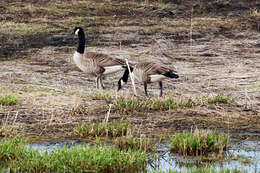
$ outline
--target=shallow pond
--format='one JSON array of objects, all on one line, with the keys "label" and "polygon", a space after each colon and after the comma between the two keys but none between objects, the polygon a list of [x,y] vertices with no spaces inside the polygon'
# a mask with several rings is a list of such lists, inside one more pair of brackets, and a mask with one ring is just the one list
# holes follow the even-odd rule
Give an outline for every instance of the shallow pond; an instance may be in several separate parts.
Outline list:
[{"label": "shallow pond", "polygon": [[[147,172],[158,171],[166,171],[170,169],[178,171],[182,171],[186,172],[186,170],[191,169],[202,166],[209,165],[213,167],[217,170],[225,168],[233,169],[234,168],[245,171],[250,172],[260,172],[260,141],[244,141],[232,145],[227,153],[227,158],[231,158],[226,161],[218,162],[220,161],[210,162],[203,162],[199,161],[196,157],[186,157],[186,158],[172,154],[168,151],[168,147],[165,144],[160,146],[157,152],[157,155],[160,156],[147,166]],[[40,151],[41,153],[46,151],[51,152],[52,150],[66,146],[69,147],[73,145],[80,145],[85,143],[80,141],[74,140],[63,140],[63,141],[52,143],[51,142],[39,144],[31,144],[27,146]]]},{"label": "shallow pond", "polygon": [[172,154],[168,150],[168,148],[164,145],[159,149],[162,156],[158,160],[153,162],[153,164],[148,166],[148,171],[161,170],[165,171],[170,169],[178,171],[182,171],[186,172],[186,170],[191,169],[198,167],[202,167],[208,165],[210,165],[216,169],[216,170],[225,169],[225,168],[243,170],[249,172],[254,172],[258,173],[260,170],[260,141],[246,141],[237,143],[230,147],[226,155],[228,159],[225,161],[219,162],[221,161],[203,162],[199,161],[196,157],[186,157],[186,158]]}]

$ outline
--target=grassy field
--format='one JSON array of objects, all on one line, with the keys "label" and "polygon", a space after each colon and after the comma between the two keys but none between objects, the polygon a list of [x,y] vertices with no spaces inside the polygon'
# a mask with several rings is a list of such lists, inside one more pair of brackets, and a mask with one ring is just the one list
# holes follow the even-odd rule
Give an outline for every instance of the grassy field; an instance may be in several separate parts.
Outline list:
[{"label": "grassy field", "polygon": [[[234,2],[222,0],[208,2],[202,0],[177,2],[163,1],[123,1],[119,0],[105,1],[84,0],[76,1],[59,0],[30,2],[30,0],[19,2],[6,0],[0,2],[0,137],[25,136],[31,141],[44,141],[79,137],[87,140],[97,135],[122,138],[117,141],[117,146],[138,145],[141,136],[158,139],[166,139],[173,134],[188,131],[192,128],[215,130],[219,132],[229,134],[231,139],[255,139],[259,140],[260,136],[260,37],[259,31],[260,15],[260,3],[256,1],[245,2],[241,0]],[[81,72],[70,60],[77,46],[77,38],[71,34],[75,26],[82,26],[86,33],[86,51],[100,52],[109,54],[119,58],[127,58],[134,63],[143,59],[158,61],[171,67],[175,67],[180,77],[176,80],[168,80],[164,82],[164,96],[159,98],[159,87],[155,84],[148,85],[148,98],[144,96],[142,84],[136,84],[138,97],[133,97],[132,88],[130,82],[120,92],[116,92],[117,82],[122,73],[107,78],[105,81],[106,91],[95,89],[95,79]],[[135,128],[135,136],[128,138],[120,135],[128,133],[128,128]],[[117,123],[122,121],[130,123],[119,128]],[[102,124],[107,117],[110,124]],[[152,40],[156,41],[152,48]]]}]

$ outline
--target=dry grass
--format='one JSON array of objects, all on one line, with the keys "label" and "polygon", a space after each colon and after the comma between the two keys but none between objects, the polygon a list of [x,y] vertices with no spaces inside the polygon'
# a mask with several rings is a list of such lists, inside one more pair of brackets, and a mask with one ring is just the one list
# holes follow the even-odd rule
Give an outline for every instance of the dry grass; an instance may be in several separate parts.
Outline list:
[{"label": "dry grass", "polygon": [[8,22],[5,21],[3,22],[4,21],[0,22],[1,27],[0,32],[2,34],[6,34],[8,35],[9,33],[13,35],[25,35],[29,34],[30,35],[46,33],[50,32],[59,31],[59,29],[51,27],[46,23],[31,24],[27,23]]}]

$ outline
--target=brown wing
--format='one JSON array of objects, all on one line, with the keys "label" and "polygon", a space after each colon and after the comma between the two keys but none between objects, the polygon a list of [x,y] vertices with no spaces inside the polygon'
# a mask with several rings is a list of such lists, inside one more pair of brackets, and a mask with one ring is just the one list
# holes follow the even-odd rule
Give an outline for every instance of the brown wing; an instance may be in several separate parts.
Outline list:
[{"label": "brown wing", "polygon": [[98,66],[103,67],[119,65],[125,65],[125,61],[121,59],[112,57],[108,55],[99,53],[91,52],[89,52],[85,54],[85,57],[92,59]]},{"label": "brown wing", "polygon": [[162,74],[169,72],[173,72],[174,71],[165,66],[161,64],[154,62],[149,62],[145,61],[147,62],[141,62],[136,65],[136,68],[144,69],[144,71],[147,75]]}]

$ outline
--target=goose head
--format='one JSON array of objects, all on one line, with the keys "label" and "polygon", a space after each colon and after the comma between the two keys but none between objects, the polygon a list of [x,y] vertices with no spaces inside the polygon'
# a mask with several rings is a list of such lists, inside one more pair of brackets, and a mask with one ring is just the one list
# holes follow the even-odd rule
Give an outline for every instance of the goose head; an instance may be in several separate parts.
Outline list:
[{"label": "goose head", "polygon": [[75,27],[73,33],[73,34],[78,35],[84,33],[84,30],[80,27]]}]

